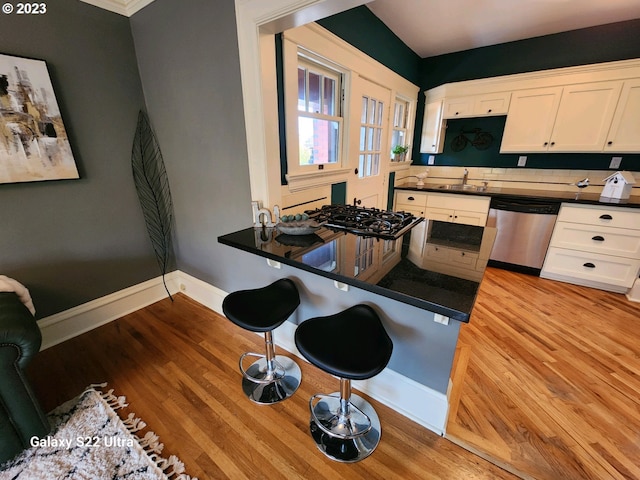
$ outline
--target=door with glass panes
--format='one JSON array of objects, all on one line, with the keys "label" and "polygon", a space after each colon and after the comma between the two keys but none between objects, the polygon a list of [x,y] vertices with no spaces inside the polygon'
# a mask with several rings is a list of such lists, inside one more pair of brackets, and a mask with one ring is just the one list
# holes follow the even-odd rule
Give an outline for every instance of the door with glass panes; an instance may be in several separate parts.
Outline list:
[{"label": "door with glass panes", "polygon": [[391,103],[391,90],[357,76],[353,82],[353,91],[351,103],[351,112],[349,152],[349,163],[351,171],[347,185],[347,202],[365,207],[386,208],[388,175],[389,169],[389,110]]}]

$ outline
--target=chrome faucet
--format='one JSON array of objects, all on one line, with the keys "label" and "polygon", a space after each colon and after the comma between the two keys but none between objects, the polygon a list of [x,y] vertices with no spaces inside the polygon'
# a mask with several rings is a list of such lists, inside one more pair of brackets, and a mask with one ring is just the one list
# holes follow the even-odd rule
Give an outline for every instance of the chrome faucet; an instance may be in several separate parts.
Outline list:
[{"label": "chrome faucet", "polygon": [[462,180],[462,185],[466,185],[467,184],[468,176],[468,169],[465,168]]}]

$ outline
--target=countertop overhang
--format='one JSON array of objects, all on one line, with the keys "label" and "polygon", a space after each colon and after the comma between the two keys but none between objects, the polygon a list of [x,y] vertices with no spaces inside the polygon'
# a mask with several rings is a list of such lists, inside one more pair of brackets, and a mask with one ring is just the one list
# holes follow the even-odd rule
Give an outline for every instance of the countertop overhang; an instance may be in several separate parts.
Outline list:
[{"label": "countertop overhang", "polygon": [[426,184],[422,186],[418,186],[415,182],[408,182],[394,187],[398,190],[421,191],[427,192],[481,196],[525,199],[524,198],[535,200],[545,199],[548,200],[556,200],[560,202],[589,204],[607,206],[615,206],[636,208],[640,208],[640,196],[632,196],[627,199],[615,199],[601,200],[600,193],[594,193],[589,191],[589,187],[580,190],[576,186],[576,191],[561,191],[494,187],[488,187],[483,190],[446,190],[437,185]]},{"label": "countertop overhang", "polygon": [[[340,282],[462,322],[468,322],[476,299],[485,265],[475,272],[474,280],[451,274],[423,268],[415,264],[402,254],[402,238],[397,240],[396,247],[399,251],[398,258],[390,269],[381,265],[384,274],[372,281],[363,279],[354,273],[355,269],[358,238],[372,238],[374,242],[382,242],[386,240],[360,236],[345,231],[335,231],[322,227],[315,234],[297,237],[280,234],[276,228],[248,228],[218,237],[219,243]],[[457,226],[457,241],[453,248],[474,251],[490,251],[495,235],[483,235],[496,230],[487,227]],[[424,221],[419,227],[430,231],[430,225],[442,224],[446,222]],[[485,246],[479,245],[484,240]]]}]

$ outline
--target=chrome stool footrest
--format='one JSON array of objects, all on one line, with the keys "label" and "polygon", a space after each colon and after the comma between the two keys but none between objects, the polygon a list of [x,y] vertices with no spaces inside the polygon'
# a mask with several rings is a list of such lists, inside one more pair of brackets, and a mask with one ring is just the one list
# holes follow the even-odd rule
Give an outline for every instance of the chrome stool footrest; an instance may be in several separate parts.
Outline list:
[{"label": "chrome stool footrest", "polygon": [[[352,394],[348,403],[348,415],[341,414],[341,403],[340,394],[337,392],[329,395],[315,395],[310,401],[311,416],[310,425],[311,434],[318,448],[327,456],[334,460],[347,463],[360,461],[370,455],[375,449],[380,441],[381,431],[380,421],[373,407],[365,400],[356,394]],[[314,406],[313,402],[316,398],[321,399]]]},{"label": "chrome stool footrest", "polygon": [[[299,387],[301,379],[301,371],[298,365],[289,357],[276,355],[272,361],[272,366],[270,367],[265,355],[250,352],[244,354],[240,357],[239,364],[243,376],[242,387],[244,392],[251,401],[260,404],[273,404],[290,397]],[[243,359],[248,356],[259,358],[245,370],[243,366]]]},{"label": "chrome stool footrest", "polygon": [[[323,432],[332,437],[344,440],[354,439],[365,434],[371,430],[372,424],[370,417],[349,400],[347,403],[346,412],[342,411],[343,403],[339,393],[329,395],[317,394],[311,397],[309,403],[312,419]],[[315,400],[319,400],[317,404],[313,405]]]}]

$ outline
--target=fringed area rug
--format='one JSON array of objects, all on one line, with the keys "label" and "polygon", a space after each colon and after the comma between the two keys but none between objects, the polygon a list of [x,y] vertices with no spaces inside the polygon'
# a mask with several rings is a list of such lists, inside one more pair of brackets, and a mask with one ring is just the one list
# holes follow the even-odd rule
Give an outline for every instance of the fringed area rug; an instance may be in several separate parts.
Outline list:
[{"label": "fringed area rug", "polygon": [[56,408],[48,416],[53,427],[50,436],[32,439],[33,446],[8,463],[0,466],[0,480],[90,479],[129,480],[196,480],[184,473],[184,466],[175,455],[164,459],[161,454],[164,446],[153,432],[148,432],[141,438],[135,434],[145,428],[146,424],[132,413],[123,421],[115,411],[127,406],[124,396],[116,397],[111,389],[106,393],[94,388],[107,386],[103,384],[91,386],[79,396]]}]

